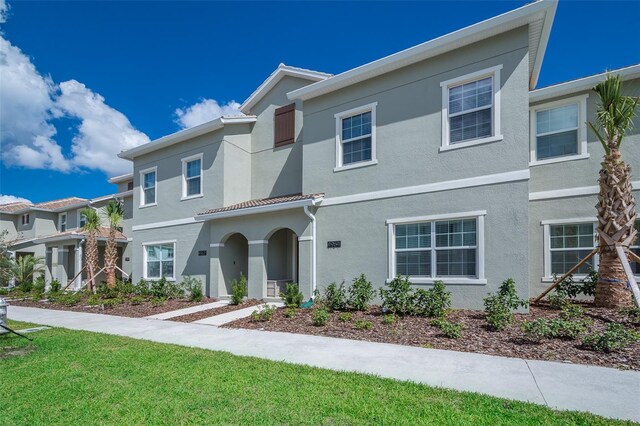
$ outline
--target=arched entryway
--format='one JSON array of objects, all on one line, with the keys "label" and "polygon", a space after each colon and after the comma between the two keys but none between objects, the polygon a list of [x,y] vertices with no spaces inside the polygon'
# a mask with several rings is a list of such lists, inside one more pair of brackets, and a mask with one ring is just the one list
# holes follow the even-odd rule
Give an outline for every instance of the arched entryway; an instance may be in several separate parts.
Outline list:
[{"label": "arched entryway", "polygon": [[297,234],[289,228],[284,228],[273,231],[268,239],[267,272],[267,280],[266,297],[273,298],[279,296],[280,292],[284,291],[287,282],[299,282],[299,247]]},{"label": "arched entryway", "polygon": [[219,290],[220,295],[224,295],[223,292],[226,291],[226,295],[231,295],[231,284],[234,279],[239,280],[242,273],[246,277],[248,277],[248,241],[246,237],[240,233],[234,233],[227,238],[224,242],[224,249],[220,251],[220,265],[224,281],[225,289]]}]

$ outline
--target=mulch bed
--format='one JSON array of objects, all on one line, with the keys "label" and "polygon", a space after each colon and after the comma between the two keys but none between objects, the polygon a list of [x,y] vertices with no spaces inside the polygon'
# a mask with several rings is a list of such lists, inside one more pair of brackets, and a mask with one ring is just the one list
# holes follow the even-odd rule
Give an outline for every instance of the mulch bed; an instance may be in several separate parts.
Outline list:
[{"label": "mulch bed", "polygon": [[[283,308],[278,309],[270,322],[252,322],[250,318],[244,318],[225,325],[224,327],[254,329],[326,336],[459,351],[481,353],[493,355],[594,365],[624,369],[640,370],[640,341],[616,353],[604,353],[592,351],[581,347],[581,339],[571,340],[550,339],[537,343],[526,339],[520,329],[521,321],[542,318],[557,318],[560,311],[544,305],[531,306],[529,314],[515,314],[515,319],[512,325],[500,332],[492,331],[488,328],[482,311],[466,310],[454,310],[446,316],[449,321],[463,324],[462,338],[452,340],[442,335],[439,329],[429,324],[430,319],[421,317],[398,317],[393,325],[382,324],[383,314],[379,306],[373,306],[366,312],[352,312],[353,318],[351,322],[341,322],[338,318],[339,312],[332,312],[327,326],[313,326],[311,318],[312,310],[304,309],[298,310],[294,318],[285,318]],[[585,303],[586,317],[592,320],[593,324],[589,326],[589,331],[603,330],[608,322],[623,322],[628,327],[640,332],[640,325],[627,322],[627,318],[616,310],[599,308],[594,308],[591,304]],[[372,321],[373,327],[369,330],[360,330],[353,327],[356,320]]]},{"label": "mulch bed", "polygon": [[216,308],[208,309],[207,310],[194,313],[172,318],[170,318],[170,321],[186,322],[187,323],[218,315],[225,313],[230,312],[249,307],[258,305],[263,303],[262,301],[255,299],[249,299],[238,305],[228,305]]},{"label": "mulch bed", "polygon": [[203,304],[215,302],[218,299],[210,298],[204,298],[199,302],[194,302],[187,299],[176,299],[166,300],[161,306],[153,306],[148,298],[140,304],[135,305],[125,302],[112,307],[92,306],[87,306],[87,300],[85,297],[81,302],[73,306],[68,306],[60,303],[26,300],[19,301],[17,300],[9,301],[9,305],[50,309],[79,312],[106,314],[111,315],[138,318],[181,309]]}]

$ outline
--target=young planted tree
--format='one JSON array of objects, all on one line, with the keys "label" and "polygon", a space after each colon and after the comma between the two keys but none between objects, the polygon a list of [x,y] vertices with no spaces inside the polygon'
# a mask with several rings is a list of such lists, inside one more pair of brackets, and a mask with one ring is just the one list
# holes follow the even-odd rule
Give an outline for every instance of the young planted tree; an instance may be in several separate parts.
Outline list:
[{"label": "young planted tree", "polygon": [[105,269],[107,277],[107,286],[111,288],[115,287],[116,283],[116,269],[118,256],[117,252],[116,233],[123,219],[124,214],[121,203],[112,199],[107,204],[104,209],[109,222],[109,232],[105,252]]},{"label": "young planted tree", "polygon": [[596,287],[595,302],[598,307],[623,307],[631,305],[631,292],[626,289],[627,278],[621,261],[616,251],[616,245],[622,246],[626,252],[637,238],[637,232],[634,226],[637,217],[636,204],[632,191],[630,166],[623,161],[620,149],[624,136],[633,126],[633,122],[640,98],[622,95],[622,83],[619,75],[611,76],[593,88],[599,97],[595,123],[588,122],[591,129],[599,139],[605,151],[599,174],[599,188],[598,202],[596,206],[597,212],[600,261],[599,266],[599,278]]},{"label": "young planted tree", "polygon": [[87,284],[87,290],[93,291],[95,293],[97,287],[96,284],[96,274],[98,271],[98,255],[97,234],[101,226],[101,220],[96,210],[89,208],[84,208],[81,213],[85,218],[85,224],[82,229],[87,235],[85,246],[85,263],[87,270],[87,275],[88,279]]}]

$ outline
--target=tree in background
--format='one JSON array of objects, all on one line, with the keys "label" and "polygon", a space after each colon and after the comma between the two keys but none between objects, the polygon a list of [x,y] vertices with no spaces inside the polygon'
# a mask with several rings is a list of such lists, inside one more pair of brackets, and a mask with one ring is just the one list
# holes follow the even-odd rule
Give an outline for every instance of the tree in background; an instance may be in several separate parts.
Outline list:
[{"label": "tree in background", "polygon": [[113,199],[112,198],[104,208],[106,216],[109,222],[109,232],[105,252],[105,269],[107,277],[107,286],[113,288],[116,284],[116,269],[118,257],[117,251],[116,234],[123,219],[124,214],[121,203]]}]

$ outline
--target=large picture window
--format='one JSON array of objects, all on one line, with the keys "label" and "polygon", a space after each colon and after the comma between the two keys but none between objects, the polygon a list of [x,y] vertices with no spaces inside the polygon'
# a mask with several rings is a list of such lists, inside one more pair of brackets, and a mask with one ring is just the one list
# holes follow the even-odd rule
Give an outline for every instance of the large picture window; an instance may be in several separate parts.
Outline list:
[{"label": "large picture window", "polygon": [[163,277],[167,279],[175,279],[175,260],[174,256],[175,252],[175,242],[169,242],[167,243],[150,244],[144,245],[145,269],[145,279],[159,279]]},{"label": "large picture window", "polygon": [[377,103],[367,105],[340,113],[335,115],[336,119],[336,167],[335,171],[369,165],[376,163],[376,109]]}]

